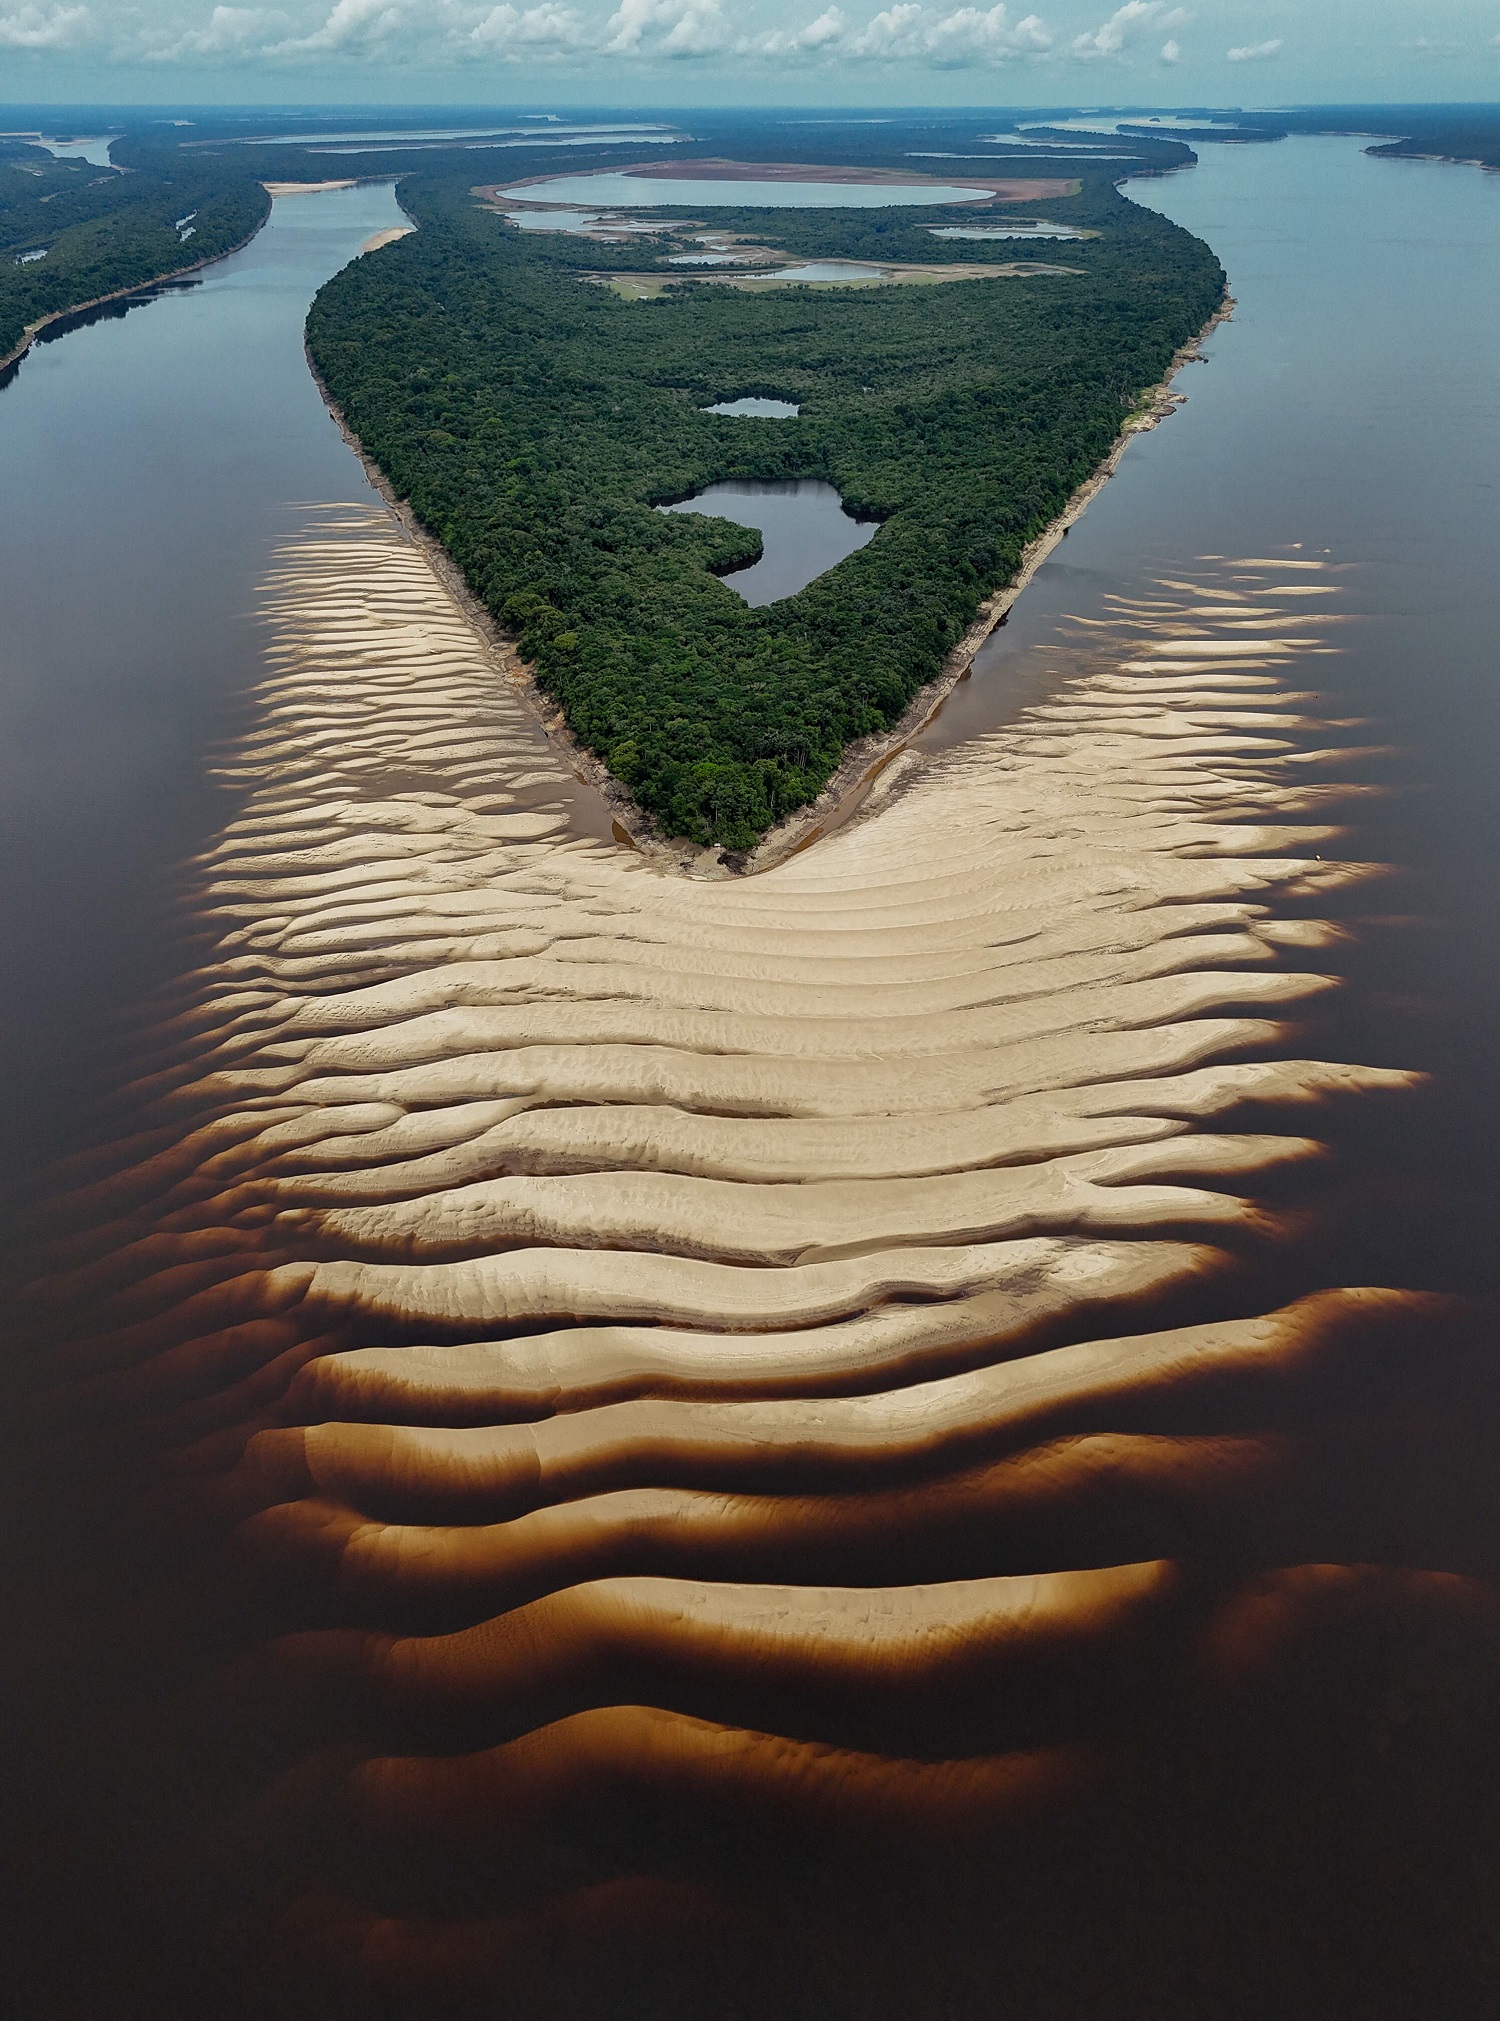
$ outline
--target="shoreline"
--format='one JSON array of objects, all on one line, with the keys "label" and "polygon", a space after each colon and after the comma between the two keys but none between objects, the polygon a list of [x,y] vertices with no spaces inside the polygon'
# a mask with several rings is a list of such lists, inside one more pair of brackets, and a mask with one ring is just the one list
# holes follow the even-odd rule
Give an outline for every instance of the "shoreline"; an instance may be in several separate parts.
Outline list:
[{"label": "shoreline", "polygon": [[304,355],[318,393],[382,502],[425,559],[575,778],[598,793],[612,815],[615,838],[660,871],[702,882],[760,874],[812,845],[844,821],[848,808],[931,721],[956,686],[970,674],[977,651],[1008,614],[1040,568],[1118,469],[1131,442],[1158,426],[1187,399],[1170,389],[1185,364],[1203,360],[1202,345],[1233,313],[1236,303],[1227,288],[1220,304],[1198,332],[1175,352],[1165,376],[1145,392],[1103,461],[1071,495],[1060,514],[1024,549],[1016,576],[989,597],[936,676],[918,691],[894,727],[849,744],[837,769],[817,797],[768,831],[754,850],[741,854],[661,837],[653,819],[603,763],[574,738],[557,703],[541,689],[517,649],[464,580],[460,568],[420,523],[367,453],[322,378],[304,340]]},{"label": "shoreline", "polygon": [[245,238],[233,245],[189,264],[54,312],[26,327],[19,344],[0,359],[0,383],[24,358],[43,333],[55,323],[164,286],[188,274],[202,270],[245,249],[269,222],[271,214],[270,210]]}]

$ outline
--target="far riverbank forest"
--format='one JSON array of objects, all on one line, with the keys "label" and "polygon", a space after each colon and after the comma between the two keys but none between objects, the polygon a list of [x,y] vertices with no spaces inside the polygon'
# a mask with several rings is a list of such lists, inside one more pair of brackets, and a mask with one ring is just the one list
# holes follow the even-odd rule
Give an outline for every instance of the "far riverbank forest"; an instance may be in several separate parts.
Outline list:
[{"label": "far riverbank forest", "polygon": [[28,328],[80,305],[166,277],[231,250],[250,238],[270,213],[270,198],[246,165],[199,158],[175,149],[139,150],[128,139],[116,146],[115,159],[128,165],[107,168],[77,158],[57,159],[43,147],[16,139],[0,139],[0,360],[5,360],[23,343]]},{"label": "far riverbank forest", "polygon": [[[657,300],[626,301],[579,271],[651,268],[686,239],[615,245],[514,229],[452,179],[405,176],[399,195],[421,230],[344,270],[316,298],[307,324],[310,354],[350,427],[527,659],[580,741],[599,756],[667,834],[740,851],[823,787],[850,741],[892,726],[1035,538],[1106,455],[1132,409],[1221,303],[1225,277],[1209,248],[1159,215],[1127,202],[1097,170],[1044,204],[882,211],[694,211],[691,217],[797,254],[1004,262],[1026,248],[932,238],[926,225],[1049,217],[1097,234],[1034,254],[1080,272],[861,290],[676,287]],[[854,515],[883,522],[873,542],[793,597],[752,610],[717,575],[756,558],[760,535],[722,520],[652,510],[733,477],[828,479]],[[799,420],[746,422],[702,413],[707,404],[751,393],[802,402]]]}]

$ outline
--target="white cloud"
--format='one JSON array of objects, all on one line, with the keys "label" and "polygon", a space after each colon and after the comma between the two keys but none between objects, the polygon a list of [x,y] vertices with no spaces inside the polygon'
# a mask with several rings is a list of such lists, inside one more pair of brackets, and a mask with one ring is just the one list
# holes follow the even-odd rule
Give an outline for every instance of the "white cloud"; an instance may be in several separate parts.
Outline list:
[{"label": "white cloud", "polygon": [[718,0],[690,0],[661,42],[659,52],[673,58],[698,58],[717,53],[726,47],[729,40],[729,32]]},{"label": "white cloud", "polygon": [[1182,56],[1182,48],[1180,42],[1174,39],[1169,39],[1163,44],[1159,53],[1161,62],[1170,65],[1178,63]]},{"label": "white cloud", "polygon": [[0,15],[0,47],[22,50],[61,50],[77,46],[87,38],[93,28],[93,18],[88,5],[56,6],[46,13],[40,6],[28,5],[9,15]]},{"label": "white cloud", "polygon": [[605,54],[638,54],[646,51],[676,57],[693,57],[718,53],[730,39],[718,0],[621,0],[617,10],[604,25],[600,46]]},{"label": "white cloud", "polygon": [[463,53],[486,58],[500,57],[508,60],[562,53],[587,47],[590,35],[582,16],[572,8],[546,0],[524,12],[509,4],[494,5],[462,38]]},{"label": "white cloud", "polygon": [[1227,51],[1227,59],[1231,62],[1243,62],[1273,59],[1285,46],[1281,38],[1272,38],[1257,44],[1232,47]]},{"label": "white cloud", "polygon": [[1090,59],[1123,55],[1129,43],[1139,34],[1148,29],[1158,30],[1178,26],[1191,18],[1184,7],[1169,7],[1166,0],[1126,0],[1098,29],[1076,35],[1071,46],[1075,56]]},{"label": "white cloud", "polygon": [[1040,16],[1031,14],[1012,21],[1007,5],[999,3],[986,10],[970,5],[943,14],[913,0],[899,0],[858,27],[851,23],[836,4],[798,30],[779,29],[739,40],[738,53],[774,58],[808,56],[880,63],[915,62],[941,69],[1003,63],[1017,57],[1043,55],[1053,47],[1054,37]]},{"label": "white cloud", "polygon": [[836,45],[844,35],[848,26],[846,18],[837,5],[832,5],[821,15],[798,30],[779,29],[741,40],[739,47],[742,53],[766,56],[795,56],[818,53]]},{"label": "white cloud", "polygon": [[159,32],[146,35],[143,53],[149,62],[173,62],[195,57],[236,56],[259,53],[270,39],[285,35],[294,24],[290,16],[278,9],[219,5],[214,8],[206,27],[186,30],[170,39]]},{"label": "white cloud", "polygon": [[338,0],[321,26],[306,35],[270,44],[263,53],[273,56],[332,53],[384,54],[408,22],[407,9],[393,0]]}]

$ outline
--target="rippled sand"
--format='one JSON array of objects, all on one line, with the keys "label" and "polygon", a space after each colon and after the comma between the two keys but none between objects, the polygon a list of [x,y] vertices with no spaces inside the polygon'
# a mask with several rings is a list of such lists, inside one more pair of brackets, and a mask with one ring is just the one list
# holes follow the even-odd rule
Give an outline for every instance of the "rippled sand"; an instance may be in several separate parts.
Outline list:
[{"label": "rippled sand", "polygon": [[276,663],[223,770],[238,799],[185,900],[195,959],[144,1029],[115,1148],[75,1163],[45,1215],[20,1313],[41,1349],[41,1422],[87,1451],[97,1505],[208,1557],[207,1584],[261,1595],[220,1656],[254,1767],[225,1805],[228,1873],[256,1872],[257,1947],[375,2012],[565,2014],[1001,2013],[1008,1988],[1081,1986],[1062,1927],[1155,1984],[1132,1944],[1191,1865],[1183,1790],[1227,1794],[1267,1704],[1317,1704],[1358,1685],[1373,1634],[1493,1636],[1488,1475],[1455,1455],[1436,1408],[1473,1365],[1474,1318],[1449,1300],[1330,1278],[1331,1132],[1415,1077],[1320,1055],[1309,1040],[1338,985],[1347,891],[1375,875],[1350,831],[1370,756],[1361,726],[1321,721],[1307,690],[1340,638],[1339,574],[1303,559],[1216,559],[1073,626],[1051,697],[956,752],[899,759],[858,821],[758,878],[701,885],[578,832],[578,791],[415,550],[382,514],[328,510],[287,548],[264,594]]}]

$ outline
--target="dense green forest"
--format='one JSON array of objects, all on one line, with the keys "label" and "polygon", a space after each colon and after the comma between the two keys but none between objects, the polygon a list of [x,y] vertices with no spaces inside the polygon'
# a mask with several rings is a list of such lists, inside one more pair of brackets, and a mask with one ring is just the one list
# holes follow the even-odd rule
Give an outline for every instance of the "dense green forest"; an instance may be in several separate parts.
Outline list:
[{"label": "dense green forest", "polygon": [[[444,177],[404,178],[400,193],[420,232],[346,269],[320,292],[307,323],[310,349],[323,378],[364,445],[525,653],[581,741],[600,756],[667,833],[740,850],[823,786],[850,740],[892,725],[1036,535],[1107,452],[1133,405],[1219,304],[1225,277],[1208,248],[1158,215],[1130,204],[1097,172],[1077,195],[1001,210],[1000,219],[1047,214],[1100,234],[1064,249],[1081,273],[862,291],[793,289],[759,294],[685,286],[654,302],[627,302],[577,276],[579,267],[642,266],[664,253],[515,231]],[[652,510],[732,476],[829,478],[855,514],[884,522],[874,542],[790,599],[753,611],[715,575],[756,558],[760,536],[722,520]],[[931,238],[922,225],[956,218],[953,211],[695,212],[795,252],[973,260],[974,245]],[[701,413],[707,403],[754,392],[803,402],[797,422],[742,422]]]},{"label": "dense green forest", "polygon": [[[251,236],[269,213],[270,199],[243,164],[199,159],[175,150],[152,150],[138,164],[111,170],[77,159],[58,160],[40,146],[0,141],[0,360],[13,353],[30,325],[84,303],[183,269],[231,249]],[[22,254],[44,254],[23,262]]]}]

